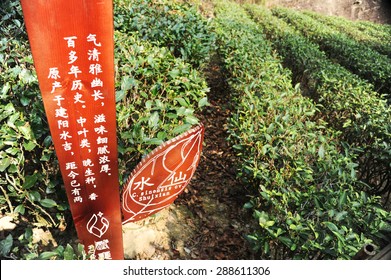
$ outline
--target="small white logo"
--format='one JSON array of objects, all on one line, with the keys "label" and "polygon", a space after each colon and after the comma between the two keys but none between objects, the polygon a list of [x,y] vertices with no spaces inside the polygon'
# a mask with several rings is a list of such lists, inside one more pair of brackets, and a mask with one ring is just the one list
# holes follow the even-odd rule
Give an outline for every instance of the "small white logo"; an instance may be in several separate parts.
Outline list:
[{"label": "small white logo", "polygon": [[93,214],[87,224],[87,228],[88,232],[100,238],[105,234],[109,227],[109,221],[104,217],[102,212],[97,213],[99,214]]}]

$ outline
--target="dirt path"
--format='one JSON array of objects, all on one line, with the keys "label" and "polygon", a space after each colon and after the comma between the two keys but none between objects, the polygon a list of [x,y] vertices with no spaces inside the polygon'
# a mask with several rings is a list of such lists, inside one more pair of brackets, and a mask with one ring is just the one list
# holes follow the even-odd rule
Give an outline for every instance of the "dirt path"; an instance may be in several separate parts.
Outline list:
[{"label": "dirt path", "polygon": [[216,58],[209,68],[207,80],[210,87],[209,100],[211,106],[199,117],[206,127],[205,138],[205,143],[202,160],[199,165],[196,178],[192,182],[189,189],[189,194],[184,196],[181,202],[185,202],[195,213],[200,223],[194,239],[194,244],[198,257],[204,259],[247,259],[251,258],[250,250],[244,236],[249,230],[249,225],[244,222],[253,220],[248,213],[242,209],[247,200],[245,187],[236,179],[236,171],[235,164],[237,160],[226,140],[228,136],[226,131],[227,119],[230,115],[230,92],[223,76],[219,62]]},{"label": "dirt path", "polygon": [[245,223],[253,220],[243,208],[243,204],[247,201],[245,189],[235,177],[235,163],[236,159],[226,140],[227,136],[226,127],[227,118],[230,114],[230,98],[228,89],[222,74],[218,59],[214,59],[207,71],[207,80],[210,88],[209,101],[211,105],[198,117],[205,126],[205,141],[201,161],[191,182],[185,191],[169,208],[162,211],[157,214],[138,223],[132,223],[125,226],[124,231],[125,257],[131,259],[252,259],[252,253],[244,236],[250,232],[250,225]]}]

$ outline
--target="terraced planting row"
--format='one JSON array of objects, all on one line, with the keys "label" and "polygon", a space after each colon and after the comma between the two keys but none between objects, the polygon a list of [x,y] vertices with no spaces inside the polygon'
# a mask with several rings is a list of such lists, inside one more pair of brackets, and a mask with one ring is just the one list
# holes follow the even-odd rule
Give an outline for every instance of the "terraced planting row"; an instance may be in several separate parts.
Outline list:
[{"label": "terraced planting row", "polygon": [[388,39],[391,35],[391,25],[387,24],[381,25],[383,24],[378,24],[368,21],[359,21],[352,23],[359,29],[379,38],[384,38],[388,40]]},{"label": "terraced planting row", "polygon": [[229,121],[230,141],[242,160],[240,176],[253,190],[252,199],[244,207],[252,209],[259,226],[258,230],[248,237],[262,258],[297,258],[301,259],[322,258],[351,258],[366,241],[378,242],[382,235],[380,231],[387,226],[386,218],[390,215],[379,206],[372,207],[379,202],[377,198],[357,190],[362,183],[355,178],[355,163],[349,154],[340,153],[337,142],[340,133],[326,127],[327,123],[318,118],[318,109],[312,101],[302,95],[299,88],[292,86],[290,72],[282,67],[281,62],[274,53],[271,46],[265,38],[261,27],[249,18],[244,9],[232,2],[215,2],[216,20],[216,30],[219,48],[229,79],[229,84],[234,93],[235,110]]},{"label": "terraced planting row", "polygon": [[273,9],[273,14],[287,22],[299,30],[305,36],[319,45],[321,50],[325,52],[329,57],[361,77],[369,81],[375,86],[375,90],[386,95],[389,102],[391,102],[390,92],[391,88],[391,61],[388,57],[373,50],[369,47],[359,43],[345,35],[344,33],[338,32],[308,16],[298,12],[284,8]]},{"label": "terraced planting row", "polygon": [[387,34],[375,32],[367,31],[371,28],[360,29],[355,22],[345,19],[341,17],[330,16],[326,16],[313,12],[307,11],[303,13],[309,16],[323,24],[325,24],[340,32],[345,34],[356,41],[366,45],[376,51],[389,57],[391,57],[391,43],[390,38],[391,34]]},{"label": "terraced planting row", "polygon": [[253,5],[246,8],[259,23],[267,36],[284,59],[284,64],[288,66],[293,72],[294,81],[301,84],[306,94],[317,103],[321,105],[319,115],[334,129],[340,132],[338,139],[343,143],[350,145],[351,151],[351,157],[355,157],[358,163],[359,178],[370,186],[368,190],[374,193],[383,193],[391,191],[391,153],[390,149],[391,129],[391,109],[381,97],[374,91],[372,86],[344,68],[328,59],[325,53],[320,50],[317,44],[313,43],[285,22],[272,15],[270,11],[258,6]]}]

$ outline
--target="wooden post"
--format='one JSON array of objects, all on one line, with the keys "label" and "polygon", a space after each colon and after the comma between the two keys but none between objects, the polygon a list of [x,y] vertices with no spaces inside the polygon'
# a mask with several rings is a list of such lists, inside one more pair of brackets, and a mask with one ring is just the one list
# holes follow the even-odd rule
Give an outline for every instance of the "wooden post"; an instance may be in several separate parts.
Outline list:
[{"label": "wooden post", "polygon": [[54,1],[38,0],[21,0],[27,30],[39,83],[54,145],[59,162],[72,214],[79,239],[93,259],[123,259],[123,247],[117,160],[116,118],[114,81],[113,20],[113,7],[112,0],[58,0]]}]

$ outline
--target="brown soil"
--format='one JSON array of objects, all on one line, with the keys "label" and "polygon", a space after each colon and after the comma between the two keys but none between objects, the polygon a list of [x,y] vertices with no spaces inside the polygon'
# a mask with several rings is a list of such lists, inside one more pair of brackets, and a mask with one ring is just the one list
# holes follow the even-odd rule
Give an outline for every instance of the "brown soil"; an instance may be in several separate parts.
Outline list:
[{"label": "brown soil", "polygon": [[250,259],[252,255],[244,236],[250,232],[250,222],[253,220],[243,208],[244,203],[249,200],[245,195],[249,193],[236,177],[236,171],[237,159],[227,141],[228,135],[226,131],[227,119],[230,115],[230,92],[223,76],[219,61],[214,60],[207,72],[207,80],[210,87],[209,100],[211,105],[199,117],[206,127],[205,136],[205,144],[201,161],[196,175],[189,187],[189,192],[178,201],[184,203],[190,207],[199,221],[197,232],[192,240],[196,257],[203,259]]}]

